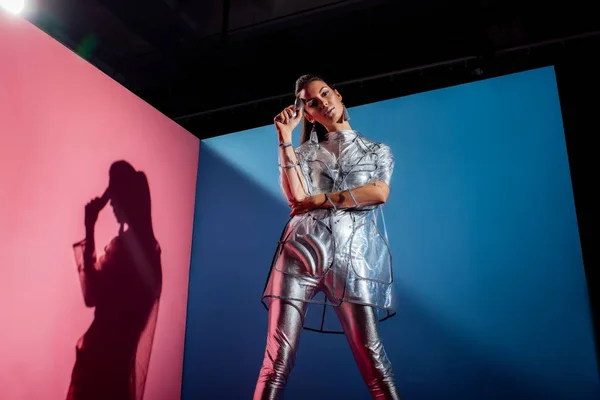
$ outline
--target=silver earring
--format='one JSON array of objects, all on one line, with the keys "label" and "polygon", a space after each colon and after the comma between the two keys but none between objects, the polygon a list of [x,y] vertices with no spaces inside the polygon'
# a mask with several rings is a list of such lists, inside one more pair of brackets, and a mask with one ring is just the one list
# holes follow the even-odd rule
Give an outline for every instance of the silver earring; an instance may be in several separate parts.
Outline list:
[{"label": "silver earring", "polygon": [[311,142],[316,143],[318,142],[318,135],[316,130],[316,126],[314,122],[312,125],[312,128],[310,134],[310,138]]}]

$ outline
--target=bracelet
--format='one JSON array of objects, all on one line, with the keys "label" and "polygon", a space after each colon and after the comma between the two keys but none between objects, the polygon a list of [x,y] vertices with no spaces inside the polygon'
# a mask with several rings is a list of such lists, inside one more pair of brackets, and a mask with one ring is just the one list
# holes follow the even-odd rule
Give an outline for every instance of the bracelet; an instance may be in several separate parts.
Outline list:
[{"label": "bracelet", "polygon": [[324,193],[324,194],[326,198],[332,206],[332,208],[335,210],[333,211],[337,211],[337,208],[331,199],[328,193]]},{"label": "bracelet", "polygon": [[285,165],[278,164],[280,165],[277,165],[281,168],[283,168],[290,169],[295,167],[299,165],[300,165],[299,162],[296,162],[296,163]]},{"label": "bracelet", "polygon": [[282,142],[284,143],[279,143],[279,146],[284,148],[289,147],[293,145],[292,142]]}]

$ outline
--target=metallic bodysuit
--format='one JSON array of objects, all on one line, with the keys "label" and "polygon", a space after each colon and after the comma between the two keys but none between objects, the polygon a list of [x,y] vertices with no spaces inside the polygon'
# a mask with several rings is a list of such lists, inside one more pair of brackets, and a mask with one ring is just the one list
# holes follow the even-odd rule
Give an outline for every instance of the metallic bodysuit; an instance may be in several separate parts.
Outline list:
[{"label": "metallic bodysuit", "polygon": [[[301,330],[306,329],[327,333],[345,333],[364,380],[375,399],[400,399],[395,387],[392,368],[379,337],[378,322],[394,315],[393,275],[386,231],[380,206],[359,206],[349,209],[318,209],[292,217],[285,228],[279,243],[263,295],[263,302],[269,310],[269,323],[266,352],[254,396],[255,400],[282,398],[286,382],[292,368]],[[388,146],[370,140],[351,130],[328,133],[325,141],[318,142],[315,136],[295,150],[310,195],[348,190],[380,181],[390,185],[394,164],[393,154]]]}]

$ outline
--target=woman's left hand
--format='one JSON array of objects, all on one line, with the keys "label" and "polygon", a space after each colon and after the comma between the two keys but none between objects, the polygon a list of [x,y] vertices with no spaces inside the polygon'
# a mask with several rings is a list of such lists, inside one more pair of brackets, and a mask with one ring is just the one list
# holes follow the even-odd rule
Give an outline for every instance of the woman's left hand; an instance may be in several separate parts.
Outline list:
[{"label": "woman's left hand", "polygon": [[323,203],[320,198],[325,196],[321,195],[317,195],[315,196],[306,196],[303,200],[296,202],[290,203],[291,210],[290,216],[300,215],[314,209],[319,208],[319,204]]},{"label": "woman's left hand", "polygon": [[310,204],[310,197],[307,197],[302,200],[298,202],[293,202],[289,204],[291,208],[290,218],[291,217],[303,214],[307,212],[311,209]]}]

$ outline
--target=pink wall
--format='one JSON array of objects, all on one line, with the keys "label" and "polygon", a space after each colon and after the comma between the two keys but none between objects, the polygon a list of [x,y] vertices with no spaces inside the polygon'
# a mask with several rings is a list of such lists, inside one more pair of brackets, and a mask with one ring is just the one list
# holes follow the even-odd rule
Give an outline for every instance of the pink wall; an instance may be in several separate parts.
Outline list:
[{"label": "pink wall", "polygon": [[[61,399],[65,397],[75,359],[75,344],[92,321],[94,308],[85,308],[75,267],[72,244],[84,237],[84,205],[93,197],[101,195],[108,182],[108,169],[112,162],[123,158],[147,174],[150,186],[155,233],[162,248],[163,288],[153,351],[149,369],[145,399],[177,399],[180,394],[187,294],[199,142],[196,138],[72,52],[24,20],[10,17],[0,11],[0,375],[0,399]],[[117,232],[118,227],[108,206],[101,212],[97,226],[97,247],[101,250]]]}]

